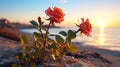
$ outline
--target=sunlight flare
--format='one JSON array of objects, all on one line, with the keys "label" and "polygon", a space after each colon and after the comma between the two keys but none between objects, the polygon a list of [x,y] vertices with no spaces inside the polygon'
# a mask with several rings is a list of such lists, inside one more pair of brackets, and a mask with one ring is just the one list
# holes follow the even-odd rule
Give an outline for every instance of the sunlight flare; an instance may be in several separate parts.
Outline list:
[{"label": "sunlight flare", "polygon": [[102,21],[99,22],[100,30],[102,33],[104,30],[104,28],[106,24],[106,22]]},{"label": "sunlight flare", "polygon": [[99,23],[101,27],[104,26],[105,26],[105,22],[103,21],[99,22]]}]

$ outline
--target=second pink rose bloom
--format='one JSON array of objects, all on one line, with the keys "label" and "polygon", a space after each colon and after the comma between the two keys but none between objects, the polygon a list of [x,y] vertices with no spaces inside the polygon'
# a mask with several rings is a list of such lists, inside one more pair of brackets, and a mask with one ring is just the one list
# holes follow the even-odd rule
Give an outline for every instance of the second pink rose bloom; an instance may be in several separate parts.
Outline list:
[{"label": "second pink rose bloom", "polygon": [[79,25],[80,29],[81,33],[82,33],[88,36],[92,36],[90,34],[92,31],[92,27],[91,22],[90,24],[88,17],[85,22],[83,17],[82,19],[81,17],[82,23]]}]

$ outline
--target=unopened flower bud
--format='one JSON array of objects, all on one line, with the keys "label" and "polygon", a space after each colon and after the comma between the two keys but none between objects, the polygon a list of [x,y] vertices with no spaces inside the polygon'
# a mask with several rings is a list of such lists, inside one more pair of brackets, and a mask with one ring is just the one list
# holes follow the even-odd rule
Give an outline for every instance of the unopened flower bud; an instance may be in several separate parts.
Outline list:
[{"label": "unopened flower bud", "polygon": [[41,17],[38,17],[38,22],[41,23]]},{"label": "unopened flower bud", "polygon": [[84,22],[84,18],[81,18],[81,21]]}]

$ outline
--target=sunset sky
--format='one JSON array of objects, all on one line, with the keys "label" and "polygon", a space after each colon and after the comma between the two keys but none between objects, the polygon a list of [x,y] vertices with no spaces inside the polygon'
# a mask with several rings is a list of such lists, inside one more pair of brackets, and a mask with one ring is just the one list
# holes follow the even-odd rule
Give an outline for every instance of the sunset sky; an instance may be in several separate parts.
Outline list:
[{"label": "sunset sky", "polygon": [[38,16],[45,17],[46,17],[45,12],[45,11],[48,7],[52,7],[56,6],[62,8],[62,9],[65,14],[65,21],[58,25],[61,26],[75,26],[76,23],[81,23],[77,21],[79,20],[78,19],[85,17],[83,18],[89,18],[94,27],[99,27],[100,25],[104,25],[106,27],[120,27],[120,0],[0,0],[0,18],[5,18],[11,21],[12,22],[21,22],[26,24],[30,22],[29,21],[33,19],[36,20]]}]

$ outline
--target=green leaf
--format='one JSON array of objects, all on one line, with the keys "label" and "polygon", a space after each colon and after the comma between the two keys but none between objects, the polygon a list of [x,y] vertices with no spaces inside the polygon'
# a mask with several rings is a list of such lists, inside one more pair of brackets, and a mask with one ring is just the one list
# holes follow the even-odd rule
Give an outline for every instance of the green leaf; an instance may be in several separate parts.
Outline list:
[{"label": "green leaf", "polygon": [[24,44],[29,44],[30,41],[28,36],[23,34],[22,36],[21,34],[21,43]]},{"label": "green leaf", "polygon": [[47,18],[43,17],[45,20],[49,21],[50,19],[51,18]]},{"label": "green leaf", "polygon": [[40,37],[40,33],[36,32],[33,32],[33,35],[36,37],[40,38],[41,36]]},{"label": "green leaf", "polygon": [[57,36],[54,34],[49,34],[49,36]]},{"label": "green leaf", "polygon": [[51,46],[50,44],[50,48],[53,48],[55,51],[57,48],[56,44],[52,44]]},{"label": "green leaf", "polygon": [[76,46],[72,45],[69,47],[67,45],[66,49],[69,53],[70,52],[74,53],[79,51],[79,50]]},{"label": "green leaf", "polygon": [[55,37],[56,41],[60,44],[63,44],[64,43],[64,39],[59,35],[56,35]]},{"label": "green leaf", "polygon": [[66,39],[66,43],[68,44],[66,44],[69,48],[71,44],[71,39],[67,38]]},{"label": "green leaf", "polygon": [[30,62],[31,66],[32,67],[36,67],[36,66],[35,62]]},{"label": "green leaf", "polygon": [[24,59],[26,62],[30,62],[30,58],[29,57],[25,57]]},{"label": "green leaf", "polygon": [[17,53],[17,58],[23,58],[24,57],[24,53],[20,52]]},{"label": "green leaf", "polygon": [[66,37],[66,42],[69,43],[71,43],[71,39],[67,38]]},{"label": "green leaf", "polygon": [[27,52],[31,51],[31,47],[29,46],[25,46],[25,49]]},{"label": "green leaf", "polygon": [[39,24],[41,25],[45,24],[44,23],[44,21]]},{"label": "green leaf", "polygon": [[76,21],[80,22],[79,19]]},{"label": "green leaf", "polygon": [[27,63],[22,66],[24,67],[28,67],[28,64]]},{"label": "green leaf", "polygon": [[81,26],[77,24],[76,24],[77,27]]},{"label": "green leaf", "polygon": [[49,21],[51,19],[49,18],[45,19],[45,20]]},{"label": "green leaf", "polygon": [[41,48],[39,52],[40,52],[42,58],[43,57],[45,56],[45,48],[43,48],[45,47]]},{"label": "green leaf", "polygon": [[58,33],[64,36],[67,36],[67,33],[64,31],[61,31]]},{"label": "green leaf", "polygon": [[56,60],[55,55],[53,53],[52,56],[53,60]]},{"label": "green leaf", "polygon": [[68,32],[68,38],[72,39],[76,38],[76,33],[74,31],[70,30]]},{"label": "green leaf", "polygon": [[31,24],[35,26],[38,26],[38,23],[35,21],[33,20],[29,22],[31,23]]},{"label": "green leaf", "polygon": [[42,28],[42,30],[46,31],[47,29],[46,28]]}]

